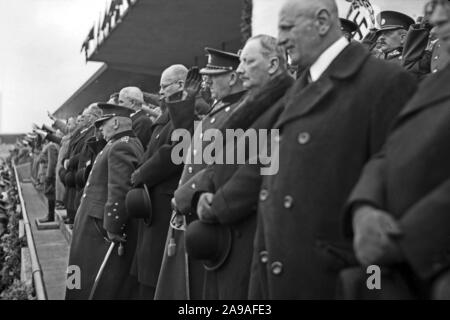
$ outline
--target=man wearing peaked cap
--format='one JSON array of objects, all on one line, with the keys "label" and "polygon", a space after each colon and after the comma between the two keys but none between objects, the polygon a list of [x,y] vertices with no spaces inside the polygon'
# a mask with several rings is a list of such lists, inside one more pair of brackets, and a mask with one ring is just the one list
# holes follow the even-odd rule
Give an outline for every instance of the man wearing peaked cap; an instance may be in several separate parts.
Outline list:
[{"label": "man wearing peaked cap", "polygon": [[342,31],[344,35],[350,42],[353,37],[354,33],[355,32],[358,30],[358,27],[356,23],[350,20],[344,18],[340,18],[341,28]]},{"label": "man wearing peaked cap", "polygon": [[401,66],[403,57],[402,58],[403,47],[405,42],[408,29],[415,22],[412,18],[402,13],[394,11],[381,11],[378,17],[380,25],[380,29],[377,31],[378,41],[381,50],[384,54],[384,59],[394,61]]},{"label": "man wearing peaked cap", "polygon": [[132,122],[129,115],[134,111],[121,106],[99,102],[98,107],[103,110],[103,114],[95,123],[107,142],[106,146],[98,154],[93,162],[75,219],[69,259],[69,265],[78,265],[81,270],[81,289],[66,289],[66,299],[87,299],[93,285],[97,273],[111,241],[119,243],[125,249],[122,255],[117,249],[112,252],[94,295],[93,299],[126,299],[130,297],[133,287],[129,275],[130,268],[136,245],[136,224],[129,217],[125,207],[126,194],[131,188],[130,176],[142,159],[143,153],[143,146],[132,130]]},{"label": "man wearing peaked cap", "polygon": [[[197,161],[193,158],[199,159],[202,155],[196,148],[191,147],[189,151],[190,161],[185,163],[174,198],[176,203],[174,211],[178,214],[173,215],[171,224],[167,223],[164,228],[169,229],[156,291],[155,299],[201,299],[203,295],[203,282],[205,270],[201,261],[187,258],[185,247],[185,230],[186,226],[197,219],[197,215],[191,208],[189,199],[201,189],[196,189],[200,184],[194,180],[203,180],[203,170],[207,165],[202,161]],[[240,104],[245,94],[242,81],[236,72],[240,62],[239,55],[211,48],[204,48],[208,55],[208,61],[206,66],[200,70],[200,74],[206,77],[206,82],[210,89],[212,97],[215,101],[211,109],[202,120],[194,132],[192,146],[200,146],[202,151],[208,144],[202,138],[204,131],[211,129],[224,129],[224,124],[233,112]],[[183,102],[193,104],[193,100]]]},{"label": "man wearing peaked cap", "polygon": [[204,48],[208,55],[208,61],[206,67],[200,70],[200,73],[206,75],[213,75],[224,74],[237,69],[239,62],[239,55],[229,52],[222,51],[217,49],[209,48]]}]

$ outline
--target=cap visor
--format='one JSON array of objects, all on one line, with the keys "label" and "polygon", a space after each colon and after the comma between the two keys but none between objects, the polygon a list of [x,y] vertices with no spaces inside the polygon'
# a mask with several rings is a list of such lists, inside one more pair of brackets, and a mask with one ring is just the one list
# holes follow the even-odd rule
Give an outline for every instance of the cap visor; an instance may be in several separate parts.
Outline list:
[{"label": "cap visor", "polygon": [[111,116],[103,116],[105,117],[101,117],[94,122],[95,127],[98,127],[96,128],[100,127],[103,122],[111,118]]},{"label": "cap visor", "polygon": [[216,69],[202,68],[199,73],[203,75],[215,75],[224,74],[232,71],[234,70],[226,70]]}]

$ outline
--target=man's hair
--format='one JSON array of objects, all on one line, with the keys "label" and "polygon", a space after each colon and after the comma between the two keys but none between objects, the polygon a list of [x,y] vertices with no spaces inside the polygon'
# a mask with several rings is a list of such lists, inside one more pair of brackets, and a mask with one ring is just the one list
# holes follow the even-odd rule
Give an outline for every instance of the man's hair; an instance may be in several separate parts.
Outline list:
[{"label": "man's hair", "polygon": [[87,107],[84,111],[83,113],[88,114],[90,114],[97,118],[100,118],[102,115],[102,110],[98,107],[97,103],[93,103]]},{"label": "man's hair", "polygon": [[274,37],[269,35],[263,34],[259,34],[248,39],[247,42],[253,40],[259,40],[261,47],[261,52],[263,56],[268,57],[272,57],[274,56],[278,58],[280,67],[283,70],[285,70],[287,66],[286,59],[286,54],[282,47],[278,44],[278,40]]},{"label": "man's hair", "polygon": [[119,95],[119,93],[117,92],[115,92],[111,94],[109,98],[109,102],[114,102],[112,103],[118,104],[119,100],[118,101]]},{"label": "man's hair", "polygon": [[122,96],[125,97],[131,101],[140,104],[144,103],[144,99],[143,92],[137,87],[133,87],[129,86],[131,87],[126,87],[120,90],[118,97]]},{"label": "man's hair", "polygon": [[184,65],[180,64],[176,64],[170,66],[163,71],[163,75],[165,73],[170,74],[170,79],[171,77],[172,81],[185,81],[187,76],[188,70]]}]

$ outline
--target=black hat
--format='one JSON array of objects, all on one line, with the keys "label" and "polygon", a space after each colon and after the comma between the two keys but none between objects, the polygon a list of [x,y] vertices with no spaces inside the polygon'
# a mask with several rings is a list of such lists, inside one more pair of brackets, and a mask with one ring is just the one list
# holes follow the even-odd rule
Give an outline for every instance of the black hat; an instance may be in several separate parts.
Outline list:
[{"label": "black hat", "polygon": [[81,189],[84,188],[84,187],[86,183],[85,176],[85,172],[86,168],[83,168],[78,170],[75,175],[75,182],[77,187]]},{"label": "black hat", "polygon": [[185,234],[185,244],[187,253],[194,259],[203,260],[203,263],[206,270],[211,271],[218,269],[224,264],[231,250],[232,238],[231,229],[227,226],[216,224],[211,224],[205,223],[199,220],[196,220],[187,226]]},{"label": "black hat", "polygon": [[132,189],[127,193],[125,203],[128,214],[133,218],[140,219],[144,219],[144,221],[147,225],[151,225],[152,215],[152,209],[151,202],[148,190],[146,185],[142,186],[144,187],[136,188]]},{"label": "black hat", "polygon": [[205,50],[208,54],[208,61],[206,67],[200,70],[200,74],[207,75],[214,75],[223,74],[231,71],[236,70],[240,63],[239,56],[238,54],[223,51],[211,48],[205,48]]},{"label": "black hat", "polygon": [[127,117],[129,118],[131,114],[135,112],[133,109],[118,105],[107,103],[97,103],[98,107],[102,110],[103,114],[100,118],[96,120],[94,124],[98,128],[105,121],[111,118],[116,117]]},{"label": "black hat", "polygon": [[65,180],[64,178],[65,184],[66,186],[71,188],[75,188],[76,186],[75,176],[73,172],[69,171],[65,174]]},{"label": "black hat", "polygon": [[378,33],[386,31],[391,30],[403,29],[408,30],[411,25],[414,24],[414,20],[407,15],[399,12],[393,11],[381,11],[377,17],[381,28],[376,32]]},{"label": "black hat", "polygon": [[354,32],[358,30],[358,27],[356,23],[350,20],[342,18],[340,18],[341,28],[342,31],[351,35],[352,36]]}]

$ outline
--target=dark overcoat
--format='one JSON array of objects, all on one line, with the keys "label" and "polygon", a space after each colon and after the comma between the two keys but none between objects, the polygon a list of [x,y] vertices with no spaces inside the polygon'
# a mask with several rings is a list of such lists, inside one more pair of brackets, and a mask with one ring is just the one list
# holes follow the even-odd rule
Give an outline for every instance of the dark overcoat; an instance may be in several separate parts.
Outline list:
[{"label": "dark overcoat", "polygon": [[146,183],[149,191],[152,208],[152,216],[150,224],[143,220],[139,221],[138,241],[131,274],[136,277],[139,283],[149,287],[156,288],[159,273],[171,214],[171,200],[178,183],[183,167],[182,163],[175,163],[172,158],[172,150],[178,141],[172,141],[171,136],[175,129],[183,129],[193,132],[194,112],[192,103],[186,102],[172,106],[166,106],[165,110],[152,126],[152,136],[144,156],[144,163],[135,171],[136,184]]},{"label": "dark overcoat", "polygon": [[[202,263],[191,259],[187,259],[186,255],[184,237],[184,229],[175,229],[169,226],[168,236],[166,242],[158,283],[155,296],[155,299],[174,299],[178,300],[195,299],[201,299],[203,292],[204,269]],[[191,210],[190,204],[185,205],[186,191],[185,187],[188,186],[189,194],[197,188],[191,184],[186,185],[186,183],[206,166],[205,161],[196,162],[194,161],[198,151],[195,146],[203,145],[202,149],[208,144],[202,140],[203,133],[207,130],[213,128],[221,128],[230,115],[237,107],[243,96],[244,92],[238,92],[238,93],[230,95],[219,101],[215,104],[207,115],[201,120],[201,126],[197,126],[193,138],[197,140],[191,145],[190,150],[191,157],[190,162],[185,164],[175,195],[175,200],[179,205],[178,212],[186,217],[186,225],[197,219],[196,213]],[[172,256],[168,255],[168,244],[175,244],[175,251]]]},{"label": "dark overcoat", "polygon": [[[427,290],[431,280],[450,267],[450,240],[449,236],[450,222],[450,150],[449,146],[450,136],[450,91],[441,89],[450,83],[450,66],[441,71],[429,76],[421,85],[417,93],[401,112],[382,152],[375,157],[366,165],[359,181],[351,194],[348,209],[356,202],[365,202],[389,213],[398,220],[404,236],[398,241],[406,260],[400,274],[405,275],[404,269],[409,268],[414,276],[409,278],[417,280],[409,287],[423,289],[410,294],[416,297]],[[345,225],[347,234],[351,234],[351,225],[350,212],[347,211]]]},{"label": "dark overcoat", "polygon": [[152,135],[152,126],[153,122],[152,121],[142,109],[138,111],[131,115],[132,123],[132,127],[134,132],[141,142],[143,146],[145,151]]},{"label": "dark overcoat", "polygon": [[107,236],[107,231],[116,234],[127,234],[127,240],[124,246],[124,255],[119,257],[117,249],[113,251],[107,263],[93,299],[123,299],[128,297],[126,289],[130,282],[129,274],[136,243],[136,222],[130,219],[125,207],[125,197],[131,186],[130,176],[142,160],[143,148],[140,142],[131,130],[117,134],[111,139],[95,160],[83,194],[80,206],[77,212],[74,225],[69,258],[69,266],[74,265],[80,267],[81,277],[81,289],[66,289],[66,299],[88,299],[92,287],[97,273],[110,245]]},{"label": "dark overcoat", "polygon": [[[263,143],[266,138],[266,143],[271,141],[271,129],[280,115],[285,105],[284,95],[293,82],[292,78],[285,74],[277,76],[257,92],[251,92],[223,126],[227,129],[255,130],[258,140],[249,143],[258,145],[259,148],[263,145],[268,148],[259,149],[257,154],[250,154],[250,147],[246,145],[246,165],[235,162],[231,164],[217,164],[209,166],[202,171],[202,176],[192,182],[198,184],[198,190],[215,193],[210,208],[221,227],[231,229],[232,238],[230,251],[224,264],[215,270],[205,271],[204,293],[203,299],[240,300],[248,298],[248,289],[253,249],[253,242],[256,225],[256,207],[258,201],[259,187],[262,179],[261,170],[261,164],[257,158],[256,163],[250,164],[249,157],[255,158],[259,153],[263,154],[268,149],[270,155],[270,146]],[[225,153],[232,150],[236,156],[240,150],[235,142],[226,141]],[[195,203],[195,196],[189,200]],[[244,135],[240,139],[246,140]]]},{"label": "dark overcoat", "polygon": [[334,297],[337,274],[342,268],[356,263],[350,242],[341,233],[341,215],[344,204],[364,165],[374,153],[378,152],[383,143],[392,120],[416,89],[416,79],[401,68],[373,57],[358,43],[350,43],[336,58],[318,80],[306,86],[305,74],[298,79],[286,98],[286,107],[275,125],[280,131],[281,137],[279,147],[279,170],[277,174],[263,177],[258,206],[258,218],[250,286],[250,298],[289,299],[330,299]]}]

